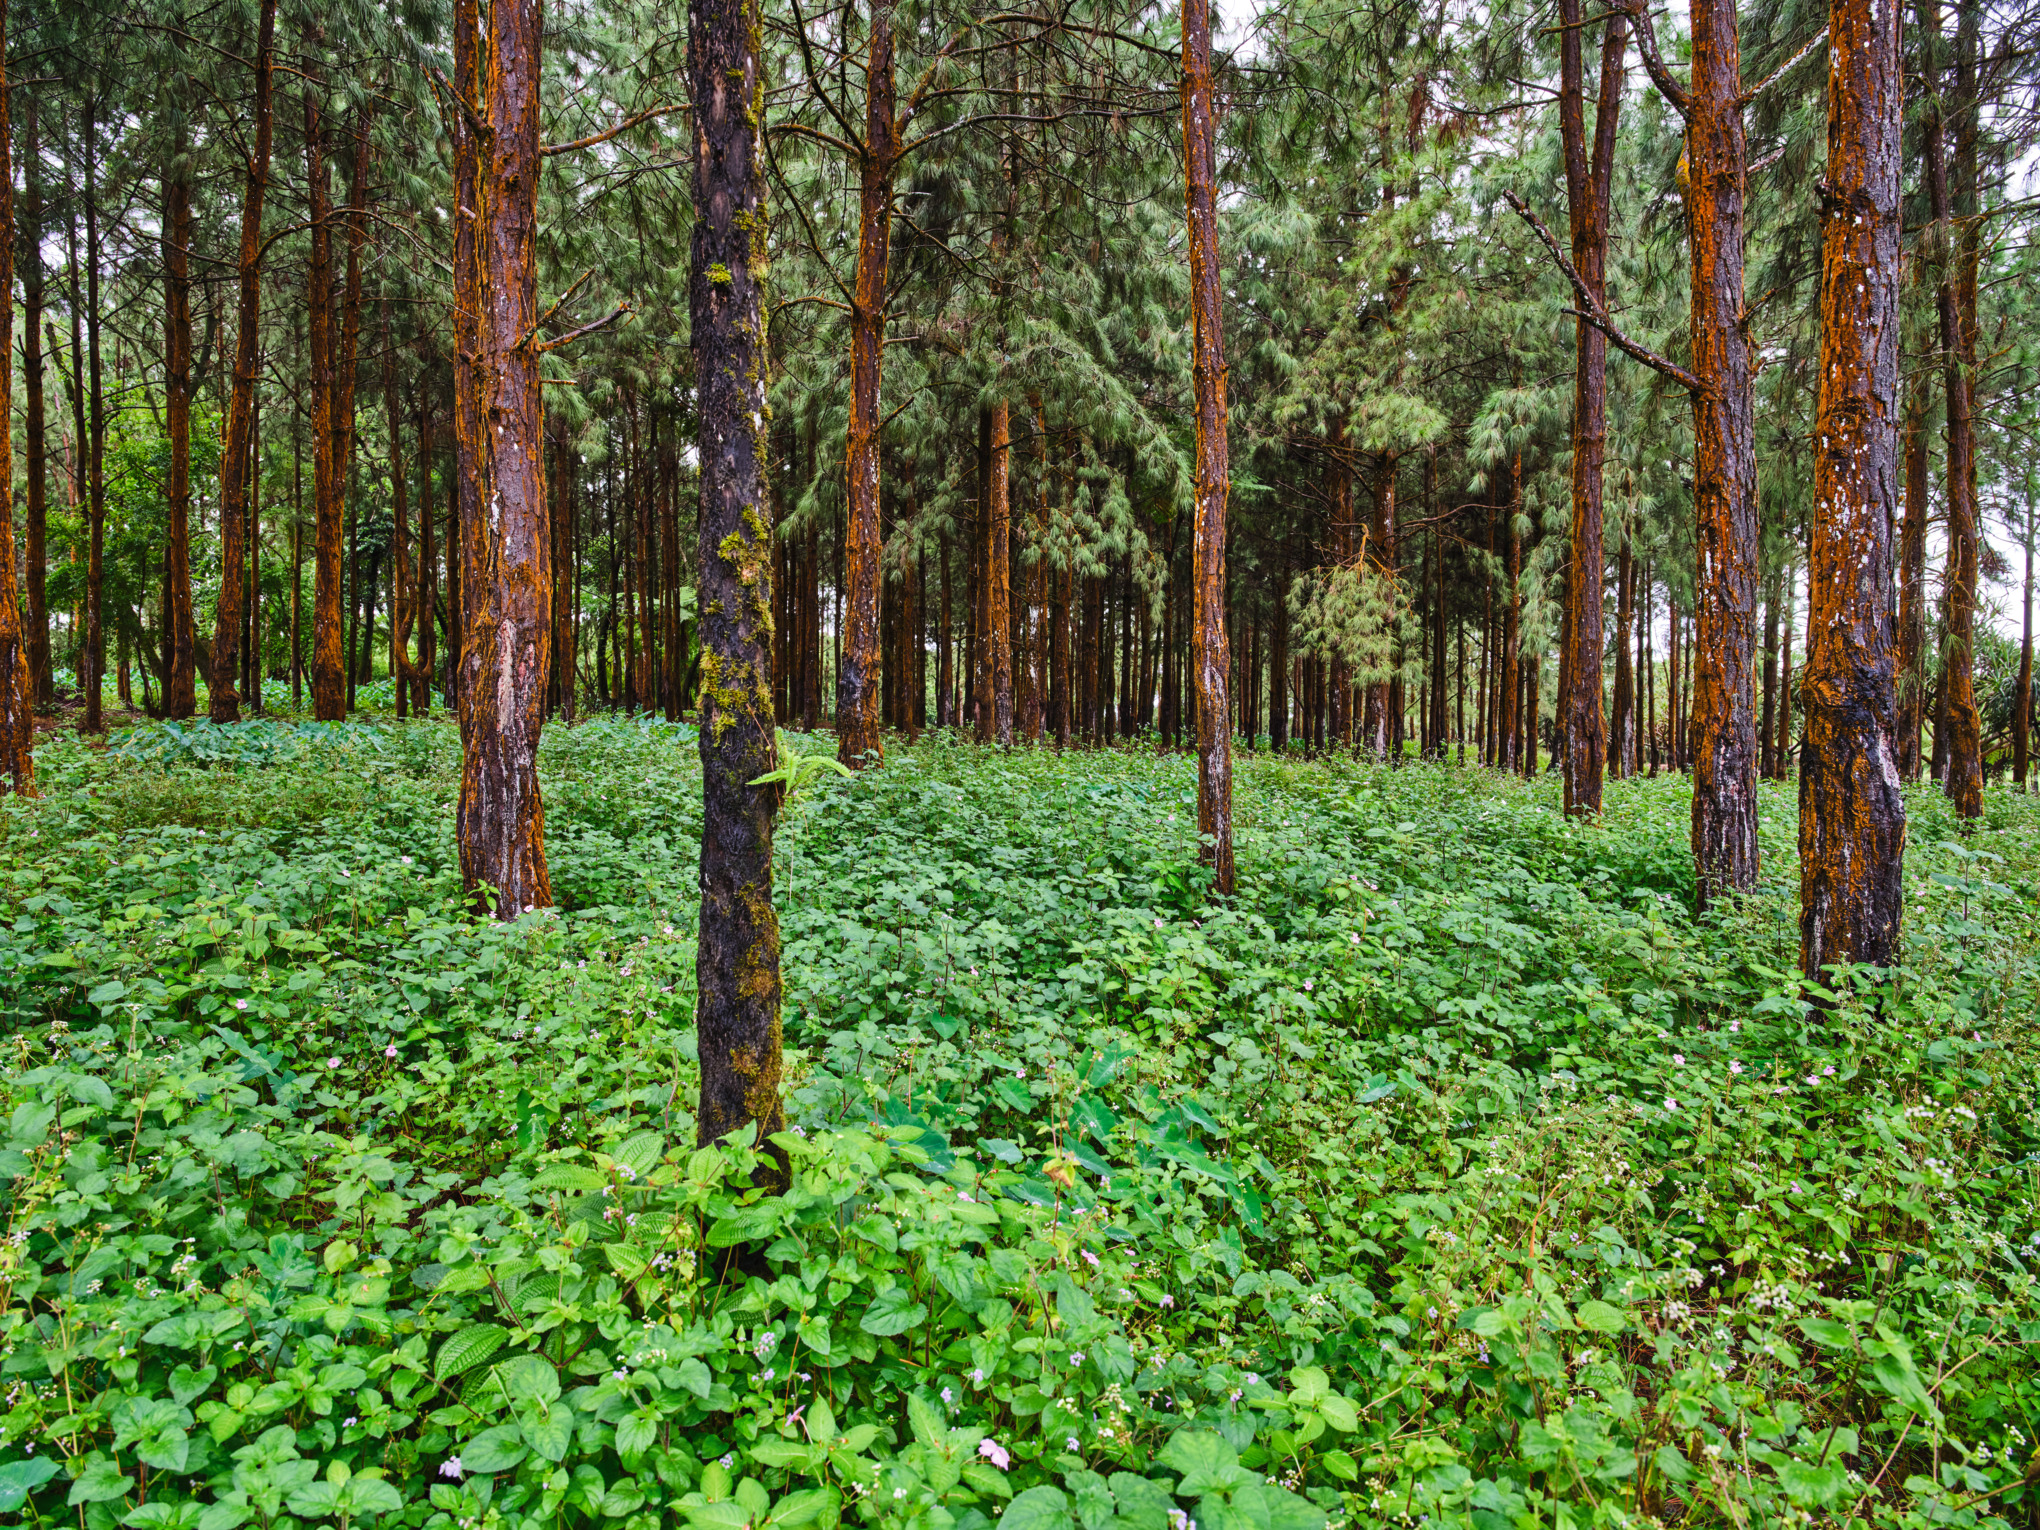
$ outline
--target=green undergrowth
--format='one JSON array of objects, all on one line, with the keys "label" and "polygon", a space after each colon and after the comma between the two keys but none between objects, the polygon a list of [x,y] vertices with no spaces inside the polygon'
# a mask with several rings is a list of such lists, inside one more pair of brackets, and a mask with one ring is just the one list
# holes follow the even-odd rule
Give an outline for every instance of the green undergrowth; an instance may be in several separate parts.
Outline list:
[{"label": "green undergrowth", "polygon": [[1913,796],[1903,969],[1810,992],[1797,980],[1794,800],[1764,788],[1765,884],[1719,918],[1693,919],[1683,780],[1613,782],[1601,824],[1566,824],[1552,787],[1452,767],[1240,758],[1238,898],[1213,905],[1196,866],[1195,761],[1143,752],[993,754],[932,737],[851,782],[805,770],[779,834],[789,1067],[788,1194],[760,1195],[749,1148],[694,1149],[693,995],[699,773],[687,727],[609,717],[547,732],[542,761],[557,910],[479,926],[462,912],[452,826],[458,748],[444,721],[135,730],[103,751],[56,739],[38,757],[43,799],[0,803],[0,1120],[0,1522],[189,1530],[383,1524],[458,1530],[565,1525],[1075,1530],[1295,1530],[1417,1522],[1497,1530],[1639,1524],[2040,1525],[2040,1094],[2040,809],[2003,789],[1967,830],[1928,792]]}]

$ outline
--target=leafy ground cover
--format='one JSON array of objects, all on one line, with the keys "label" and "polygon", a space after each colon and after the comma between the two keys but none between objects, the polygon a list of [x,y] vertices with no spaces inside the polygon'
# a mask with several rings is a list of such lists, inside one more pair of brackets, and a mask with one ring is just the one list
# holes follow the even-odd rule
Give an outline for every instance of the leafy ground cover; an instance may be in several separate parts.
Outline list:
[{"label": "leafy ground cover", "polygon": [[1603,824],[1566,825],[1550,788],[1448,767],[1243,759],[1239,792],[1241,897],[1211,908],[1194,872],[1194,761],[1139,752],[997,756],[932,738],[852,783],[816,778],[788,804],[781,839],[794,1191],[760,1200],[743,1150],[693,1150],[692,928],[699,780],[686,728],[605,718],[546,736],[547,830],[561,909],[498,927],[462,915],[450,824],[457,750],[443,722],[134,730],[103,751],[56,739],[38,757],[44,800],[0,804],[0,1003],[7,1054],[0,1076],[0,1520],[190,1530],[302,1526],[916,1526],[931,1530],[1280,1530],[1427,1522],[1482,1530],[1634,1524],[2039,1524],[2040,809],[2004,791],[1965,838],[1929,793],[1913,798],[1905,968],[1894,982],[1810,997],[1797,982],[1790,789],[1765,788],[1765,889],[1719,922],[1692,920],[1682,781],[1617,783]]}]

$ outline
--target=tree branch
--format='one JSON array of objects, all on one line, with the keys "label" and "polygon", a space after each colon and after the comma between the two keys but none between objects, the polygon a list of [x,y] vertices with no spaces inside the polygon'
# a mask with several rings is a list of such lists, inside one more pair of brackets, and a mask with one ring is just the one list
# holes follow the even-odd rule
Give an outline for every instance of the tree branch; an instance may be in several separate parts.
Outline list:
[{"label": "tree branch", "polygon": [[632,311],[629,301],[620,301],[612,312],[605,316],[550,340],[536,342],[529,347],[537,354],[544,354],[561,348],[577,340],[602,329],[616,322]]},{"label": "tree branch", "polygon": [[1670,73],[1661,57],[1648,8],[1648,0],[1633,0],[1628,8],[1636,30],[1638,45],[1648,73],[1664,98],[1683,116],[1690,116],[1691,102],[1689,94]]},{"label": "tree branch", "polygon": [[568,142],[543,146],[540,150],[541,156],[554,156],[594,146],[613,138],[644,122],[660,116],[689,111],[692,107],[687,103],[675,103],[647,109],[620,121],[608,129]]},{"label": "tree branch", "polygon": [[1620,349],[1691,392],[1709,391],[1700,378],[1625,335],[1609,316],[1599,299],[1587,286],[1546,225],[1513,190],[1504,190],[1504,196],[1514,210],[1531,226],[1573,288],[1581,308],[1562,310],[1595,328]]},{"label": "tree branch", "polygon": [[1740,105],[1748,105],[1824,43],[1828,35],[1828,26],[1823,24],[1815,34],[1783,63],[1756,84],[1743,92],[1738,99]]}]

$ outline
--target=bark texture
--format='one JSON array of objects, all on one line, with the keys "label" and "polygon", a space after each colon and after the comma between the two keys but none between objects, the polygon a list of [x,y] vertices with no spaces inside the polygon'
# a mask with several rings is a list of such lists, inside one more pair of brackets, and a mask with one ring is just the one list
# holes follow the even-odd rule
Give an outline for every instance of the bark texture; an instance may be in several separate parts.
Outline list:
[{"label": "bark texture", "polygon": [[1813,515],[1810,528],[1808,641],[1801,684],[1807,744],[1800,771],[1801,967],[1812,980],[1837,961],[1887,967],[1895,960],[1902,907],[1906,819],[1892,733],[1896,701],[1890,541],[1897,496],[1901,96],[1898,0],[1831,0],[1828,141],[1824,195],[1821,342]]},{"label": "bark texture", "polygon": [[700,417],[699,593],[703,649],[699,739],[705,781],[697,968],[701,1079],[697,1132],[703,1145],[749,1125],[758,1143],[785,1126],[781,1098],[780,945],[772,894],[773,825],[781,788],[754,783],[777,767],[772,684],[772,536],[766,517],[768,415],[762,305],[766,220],[758,0],[690,0],[689,71],[695,125],[694,200],[690,306]]},{"label": "bark texture", "polygon": [[1694,393],[1697,572],[1691,727],[1693,776],[1692,843],[1702,909],[1725,892],[1749,890],[1758,877],[1757,750],[1754,701],[1758,537],[1750,346],[1743,327],[1746,151],[1735,0],[1699,0],[1692,9],[1693,63],[1687,135],[1693,369],[1704,385]]},{"label": "bark texture", "polygon": [[891,6],[883,1],[873,8],[868,49],[865,131],[860,160],[860,224],[851,325],[851,382],[846,443],[847,520],[843,572],[846,602],[838,676],[837,721],[839,761],[853,770],[882,761],[880,592],[882,543],[879,464],[881,388],[894,176],[898,147]]},{"label": "bark texture", "polygon": [[[1576,322],[1576,357],[1571,462],[1571,532],[1565,618],[1564,683],[1556,701],[1563,740],[1564,805],[1568,816],[1600,814],[1607,743],[1602,703],[1604,542],[1603,486],[1606,439],[1606,339],[1602,331],[1582,318]],[[1605,24],[1593,141],[1587,143],[1584,119],[1584,67],[1580,0],[1561,0],[1561,75],[1560,114],[1567,181],[1572,260],[1581,279],[1604,306],[1612,174],[1618,119],[1626,71],[1627,17],[1615,11]]]},{"label": "bark texture", "polygon": [[[12,470],[11,430],[0,419],[0,791],[34,796],[33,735],[33,691],[17,584],[11,498]],[[7,7],[0,3],[0,401],[11,397],[15,228],[8,76],[5,68]]]},{"label": "bark texture", "polygon": [[1191,293],[1195,436],[1193,567],[1193,637],[1199,782],[1198,810],[1202,857],[1213,870],[1213,892],[1230,896],[1235,885],[1230,744],[1229,651],[1226,615],[1226,521],[1229,486],[1226,383],[1222,328],[1222,291],[1216,207],[1215,103],[1211,57],[1209,0],[1183,0],[1181,106],[1185,156],[1186,210]]},{"label": "bark texture", "polygon": [[180,127],[164,177],[165,370],[165,420],[170,450],[165,493],[168,525],[164,559],[164,715],[177,719],[191,718],[195,710],[195,636],[190,565],[190,418],[192,371],[189,253],[194,228],[187,137]]},{"label": "bark texture", "polygon": [[[221,583],[215,613],[209,680],[209,716],[214,723],[238,721],[241,614],[245,576],[244,530],[249,495],[248,472],[259,339],[261,230],[272,140],[275,0],[263,0],[258,25],[252,150],[246,168],[237,268],[236,340],[221,470]],[[318,350],[322,312],[315,306],[311,318],[314,336],[313,365],[314,431],[317,438]],[[315,263],[326,237],[314,202],[312,238]],[[322,171],[312,179],[314,200],[323,193],[323,160],[317,161]],[[306,111],[308,135],[317,119],[308,95]],[[317,153],[307,139],[308,172]],[[317,291],[317,281],[308,279],[308,288]]]},{"label": "bark texture", "polygon": [[[338,387],[334,337],[330,182],[324,149],[324,125],[315,90],[307,90],[305,102],[305,145],[310,225],[306,286],[308,307],[310,406],[314,470],[314,587],[311,686],[315,719],[334,722],[346,716],[347,696],[342,600],[344,507],[337,479],[345,460],[337,450]],[[230,589],[237,614],[241,586],[240,559],[236,553],[231,580],[223,580],[219,631],[225,632]],[[224,680],[215,679],[214,719],[221,720],[219,685],[233,685],[233,670],[227,669]],[[214,658],[215,676],[222,674],[220,640],[216,636]],[[241,516],[226,516],[238,545]],[[238,645],[238,621],[229,640]]]},{"label": "bark texture", "polygon": [[459,545],[463,599],[458,714],[464,754],[457,831],[464,883],[479,907],[492,889],[499,920],[551,904],[536,756],[543,722],[550,650],[551,540],[543,470],[536,281],[537,178],[540,165],[538,94],[541,31],[539,0],[492,0],[484,45],[473,0],[457,0],[456,49],[480,66],[457,81],[474,115],[457,114],[454,149],[462,170],[455,186],[474,236],[456,245],[455,303],[464,314],[455,366],[455,434],[462,507]]}]

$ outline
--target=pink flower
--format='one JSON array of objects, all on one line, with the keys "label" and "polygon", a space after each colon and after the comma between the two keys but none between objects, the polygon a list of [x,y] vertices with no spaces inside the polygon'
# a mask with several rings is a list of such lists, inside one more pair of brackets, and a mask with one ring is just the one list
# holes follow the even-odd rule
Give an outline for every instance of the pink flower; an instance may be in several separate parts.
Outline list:
[{"label": "pink flower", "polygon": [[1669,1111],[1677,1111],[1679,1107],[1675,1098],[1668,1097],[1665,1102],[1665,1108]]},{"label": "pink flower", "polygon": [[1010,1456],[1008,1451],[988,1436],[978,1446],[980,1456],[988,1460],[1002,1471],[1010,1469]]},{"label": "pink flower", "polygon": [[248,1007],[248,1001],[245,999],[236,999],[235,1004],[236,1009],[240,1011],[245,1011]]},{"label": "pink flower", "polygon": [[441,1465],[440,1474],[457,1480],[462,1477],[464,1470],[463,1464],[459,1456],[455,1455]]},{"label": "pink flower", "polygon": [[341,1064],[341,1059],[336,1056],[329,1059],[328,1065],[329,1069],[338,1069]]},{"label": "pink flower", "polygon": [[393,1043],[386,1046],[384,1054],[386,1058],[394,1059],[398,1054],[398,1047]]},{"label": "pink flower", "polygon": [[1685,1059],[1683,1054],[1674,1053],[1672,1059],[1674,1065],[1682,1068],[1685,1064]]}]

